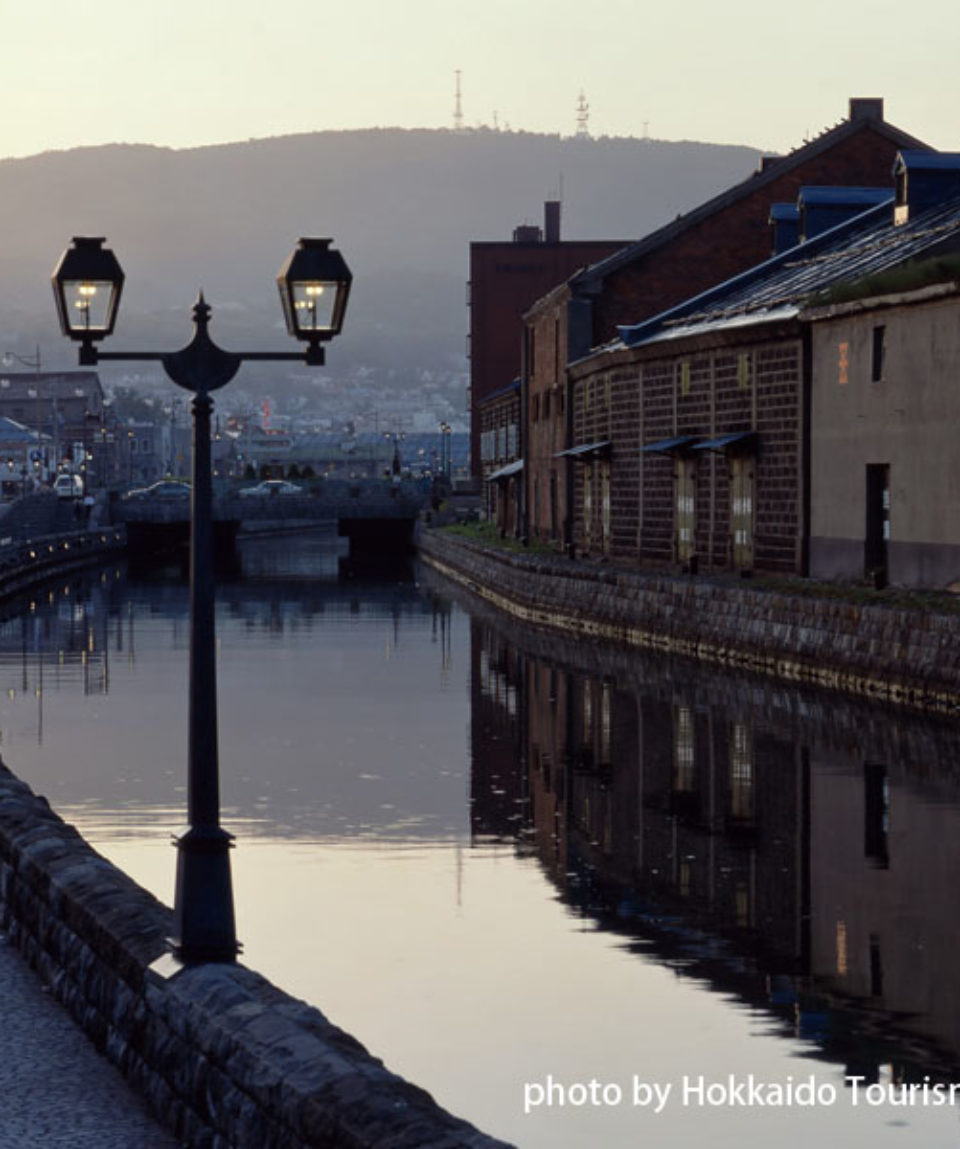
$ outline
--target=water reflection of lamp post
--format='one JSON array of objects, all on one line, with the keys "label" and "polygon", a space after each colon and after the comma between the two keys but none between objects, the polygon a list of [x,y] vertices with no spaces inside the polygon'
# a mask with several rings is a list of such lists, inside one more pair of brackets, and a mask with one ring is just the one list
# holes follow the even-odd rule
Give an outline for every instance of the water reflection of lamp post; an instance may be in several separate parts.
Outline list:
[{"label": "water reflection of lamp post", "polygon": [[177,839],[178,854],[173,952],[183,963],[233,962],[239,949],[236,937],[229,855],[232,838],[220,825],[214,597],[211,450],[211,393],[228,384],[245,360],[297,361],[320,366],[324,361],[324,343],[340,332],[352,277],[343,259],[327,239],[302,239],[281,270],[277,280],[290,335],[307,343],[304,352],[227,352],[216,345],[207,334],[211,311],[201,295],[193,310],[195,334],[189,345],[177,352],[101,352],[96,344],[113,332],[124,276],[116,258],[100,238],[78,237],[62,257],[54,273],[54,290],[63,334],[79,342],[79,364],[92,366],[102,361],[160,361],[170,380],[193,394],[194,435],[190,557],[190,656],[188,762],[188,830]]},{"label": "water reflection of lamp post", "polygon": [[[95,458],[95,449],[97,442],[96,434],[98,427],[102,420],[102,416],[85,409],[83,415],[83,432],[81,473],[84,497],[88,492],[88,488],[95,479],[97,485],[103,486],[103,477],[100,473],[100,460]],[[91,422],[93,426],[93,435],[91,438]]]}]

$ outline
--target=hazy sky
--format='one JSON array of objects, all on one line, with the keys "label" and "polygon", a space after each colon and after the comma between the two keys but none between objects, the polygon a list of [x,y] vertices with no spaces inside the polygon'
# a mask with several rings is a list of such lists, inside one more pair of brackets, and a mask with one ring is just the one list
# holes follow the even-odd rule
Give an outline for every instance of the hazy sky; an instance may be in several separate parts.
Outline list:
[{"label": "hazy sky", "polygon": [[456,69],[461,69],[464,123],[570,135],[576,130],[576,103],[582,89],[590,106],[590,134],[650,136],[747,144],[783,152],[845,116],[849,95],[884,96],[888,120],[944,150],[960,149],[960,74],[955,57],[960,35],[960,5],[954,0],[808,0],[802,5],[756,0],[666,0],[349,0],[342,2],[223,0],[101,0],[97,2],[5,0],[0,157],[115,141],[191,146],[301,131],[379,126],[452,127]]}]

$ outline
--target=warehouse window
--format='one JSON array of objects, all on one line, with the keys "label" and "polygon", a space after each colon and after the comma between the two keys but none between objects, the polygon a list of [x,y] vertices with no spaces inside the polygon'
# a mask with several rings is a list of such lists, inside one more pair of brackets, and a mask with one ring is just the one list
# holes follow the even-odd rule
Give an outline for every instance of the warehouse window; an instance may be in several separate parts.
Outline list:
[{"label": "warehouse window", "polygon": [[873,328],[872,339],[871,380],[877,382],[882,381],[885,355],[885,326],[879,325]]}]

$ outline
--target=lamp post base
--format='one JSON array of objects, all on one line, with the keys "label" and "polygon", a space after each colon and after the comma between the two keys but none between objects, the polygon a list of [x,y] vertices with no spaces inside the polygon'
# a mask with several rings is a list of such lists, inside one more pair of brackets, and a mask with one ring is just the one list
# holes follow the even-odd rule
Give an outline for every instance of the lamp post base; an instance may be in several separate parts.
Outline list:
[{"label": "lamp post base", "polygon": [[234,837],[219,826],[190,828],[174,840],[178,853],[175,905],[175,935],[171,940],[172,953],[184,965],[208,962],[234,963],[241,948],[236,938],[229,852]]}]

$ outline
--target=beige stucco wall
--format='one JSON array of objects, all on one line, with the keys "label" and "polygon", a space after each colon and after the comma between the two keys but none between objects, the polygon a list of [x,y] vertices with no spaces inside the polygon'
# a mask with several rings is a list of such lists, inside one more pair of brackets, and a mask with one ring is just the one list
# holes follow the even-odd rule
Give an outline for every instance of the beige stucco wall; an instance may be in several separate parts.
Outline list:
[{"label": "beige stucco wall", "polygon": [[[900,584],[945,585],[960,578],[960,296],[954,286],[940,286],[896,298],[890,297],[832,308],[812,315],[811,466],[811,574],[822,577],[862,576],[866,512],[866,467],[870,464],[890,465],[890,581]],[[884,325],[884,362],[880,381],[872,381],[873,331]]]}]

